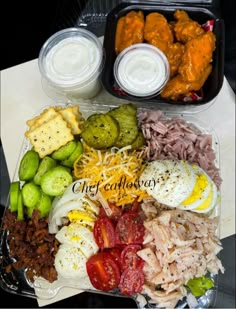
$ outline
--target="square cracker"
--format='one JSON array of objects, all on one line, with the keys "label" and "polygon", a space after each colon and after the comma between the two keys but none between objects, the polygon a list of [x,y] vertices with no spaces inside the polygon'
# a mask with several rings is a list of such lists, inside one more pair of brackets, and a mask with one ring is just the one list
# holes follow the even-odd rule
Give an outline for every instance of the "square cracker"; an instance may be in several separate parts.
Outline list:
[{"label": "square cracker", "polygon": [[27,124],[30,128],[30,130],[33,130],[39,126],[53,118],[57,115],[57,112],[54,107],[49,107],[51,108],[46,109],[38,116],[32,119],[27,121]]},{"label": "square cracker", "polygon": [[68,124],[71,128],[72,134],[80,134],[81,132],[81,130],[79,126],[79,120],[81,117],[81,115],[78,109],[79,108],[75,106],[71,106],[60,110],[57,111],[62,115],[63,118]]},{"label": "square cracker", "polygon": [[67,125],[67,123],[59,113],[55,117],[51,119],[37,127],[33,130],[26,132],[26,136],[29,138],[31,143],[35,150],[39,154],[40,158],[42,158],[56,150],[70,141],[74,139],[73,133],[72,135],[71,130]]}]

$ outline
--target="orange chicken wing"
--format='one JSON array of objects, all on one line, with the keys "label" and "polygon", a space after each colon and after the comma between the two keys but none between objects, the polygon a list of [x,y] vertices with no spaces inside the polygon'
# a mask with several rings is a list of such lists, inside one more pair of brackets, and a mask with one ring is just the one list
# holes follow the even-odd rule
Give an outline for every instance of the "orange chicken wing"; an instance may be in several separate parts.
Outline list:
[{"label": "orange chicken wing", "polygon": [[144,29],[144,39],[150,44],[155,46],[165,53],[167,51],[169,44],[172,44],[174,40],[173,34],[169,25],[166,19],[162,14],[154,12],[155,13],[151,13],[146,16],[146,21]]},{"label": "orange chicken wing", "polygon": [[166,99],[175,100],[181,99],[186,96],[188,96],[191,91],[197,91],[201,89],[201,88],[204,84],[212,70],[212,66],[210,63],[201,74],[200,78],[196,81],[192,82],[189,82],[185,81],[181,75],[178,75],[169,80],[164,88],[161,93],[161,97]]},{"label": "orange chicken wing", "polygon": [[174,16],[177,21],[172,25],[177,41],[184,43],[185,43],[194,38],[204,33],[205,32],[201,25],[195,21],[192,20],[185,11],[181,10],[177,10],[174,14]]},{"label": "orange chicken wing", "polygon": [[115,48],[116,54],[118,54],[124,49],[134,44],[141,43],[143,42],[144,22],[144,15],[142,11],[134,12],[136,11],[130,11],[128,14],[120,18],[119,19],[117,24],[115,40]]},{"label": "orange chicken wing", "polygon": [[213,54],[215,47],[215,43],[216,39],[213,32],[209,31],[189,41],[185,46],[185,50],[182,59],[182,61],[178,69],[179,74],[183,77],[184,80],[191,82],[199,80],[203,72],[212,60]]},{"label": "orange chicken wing", "polygon": [[179,66],[181,62],[184,51],[184,45],[180,44],[182,43],[177,42],[177,43],[170,44],[166,53],[167,58],[169,62],[170,68],[170,77],[172,77],[177,73]]}]

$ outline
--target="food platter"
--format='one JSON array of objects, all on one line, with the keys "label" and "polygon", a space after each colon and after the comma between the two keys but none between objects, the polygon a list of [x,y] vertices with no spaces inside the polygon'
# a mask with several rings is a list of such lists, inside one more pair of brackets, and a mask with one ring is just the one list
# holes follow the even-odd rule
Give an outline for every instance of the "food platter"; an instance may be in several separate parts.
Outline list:
[{"label": "food platter", "polygon": [[[82,282],[76,284],[67,280],[59,280],[50,284],[42,280],[36,280],[34,284],[32,283],[26,278],[24,270],[12,270],[8,273],[4,268],[13,261],[10,255],[7,237],[7,232],[2,230],[1,233],[1,246],[0,250],[1,254],[1,287],[7,291],[17,294],[34,298],[38,297],[44,299],[51,299],[64,287],[74,287],[81,291],[81,290],[115,296],[124,297],[116,288],[111,292],[98,291],[92,287],[90,288]],[[210,134],[212,137],[212,147],[216,156],[215,160],[215,164],[219,169],[219,143],[214,130],[194,117],[166,112],[165,115],[168,119],[172,118],[176,116],[193,125],[204,134]],[[105,113],[118,106],[119,105],[93,104],[92,106],[85,103],[79,104],[80,111],[86,120],[91,115],[95,113]],[[206,292],[206,294],[198,299],[199,303],[198,306],[211,307],[215,300],[217,288],[217,282],[216,284],[217,276],[215,275],[211,275],[215,282],[214,288]],[[25,138],[23,142],[22,149],[20,154],[18,163],[13,181],[18,179],[18,171],[21,159],[25,153],[29,150],[31,146],[28,139]],[[137,303],[138,307],[152,307],[152,304],[148,302],[148,298],[143,297],[137,294],[138,295],[131,296]],[[211,216],[220,216],[220,203],[214,209]],[[186,298],[178,303],[177,308],[183,308],[186,304]],[[69,105],[60,104],[61,108]],[[147,109],[141,109],[144,111],[151,111]],[[40,111],[36,114],[38,115],[43,111]],[[49,107],[44,107],[43,110],[44,110]],[[219,227],[217,230],[219,236]]]}]

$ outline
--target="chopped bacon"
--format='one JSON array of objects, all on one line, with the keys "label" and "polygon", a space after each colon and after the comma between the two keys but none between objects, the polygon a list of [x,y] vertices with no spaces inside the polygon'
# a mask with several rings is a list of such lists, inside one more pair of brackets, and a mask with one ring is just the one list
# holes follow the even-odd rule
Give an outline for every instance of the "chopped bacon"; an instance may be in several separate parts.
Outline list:
[{"label": "chopped bacon", "polygon": [[19,221],[18,222],[16,213],[12,213],[8,209],[4,218],[3,219],[3,229],[9,231],[8,240],[11,256],[17,260],[12,264],[7,266],[6,271],[11,271],[12,267],[16,269],[27,269],[27,276],[29,280],[33,281],[34,276],[41,276],[51,282],[57,279],[57,274],[54,265],[54,258],[58,248],[58,242],[53,235],[49,234],[48,227],[47,218],[40,219],[40,215],[39,211],[34,210],[31,220]]}]

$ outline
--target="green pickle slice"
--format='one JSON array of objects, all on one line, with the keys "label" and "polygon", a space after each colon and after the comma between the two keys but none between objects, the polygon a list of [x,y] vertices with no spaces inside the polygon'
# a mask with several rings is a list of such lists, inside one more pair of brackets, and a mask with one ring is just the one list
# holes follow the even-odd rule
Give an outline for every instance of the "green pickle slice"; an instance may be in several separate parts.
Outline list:
[{"label": "green pickle slice", "polygon": [[73,179],[67,168],[62,166],[58,166],[51,169],[43,175],[41,182],[41,188],[44,193],[50,196],[59,196],[63,194],[68,186],[73,182]]},{"label": "green pickle slice", "polygon": [[114,118],[107,114],[96,114],[91,116],[89,120],[85,122],[84,128],[81,134],[82,137],[86,144],[96,149],[105,149],[111,147],[115,144],[115,142],[119,135],[119,126],[117,122]]},{"label": "green pickle slice", "polygon": [[137,112],[137,110],[135,106],[131,104],[124,104],[117,108],[115,108],[108,112],[108,115],[110,115],[117,120],[120,130],[119,135],[114,145],[115,146],[119,148],[126,147],[124,146],[130,145],[134,142],[138,134]]},{"label": "green pickle slice", "polygon": [[137,136],[133,143],[131,144],[131,148],[134,150],[141,148],[145,143],[145,139],[142,132],[140,131],[139,131]]},{"label": "green pickle slice", "polygon": [[33,179],[37,171],[39,164],[39,157],[38,153],[33,150],[28,150],[24,155],[22,159],[21,160],[19,170],[19,179],[22,181],[29,181]]}]

